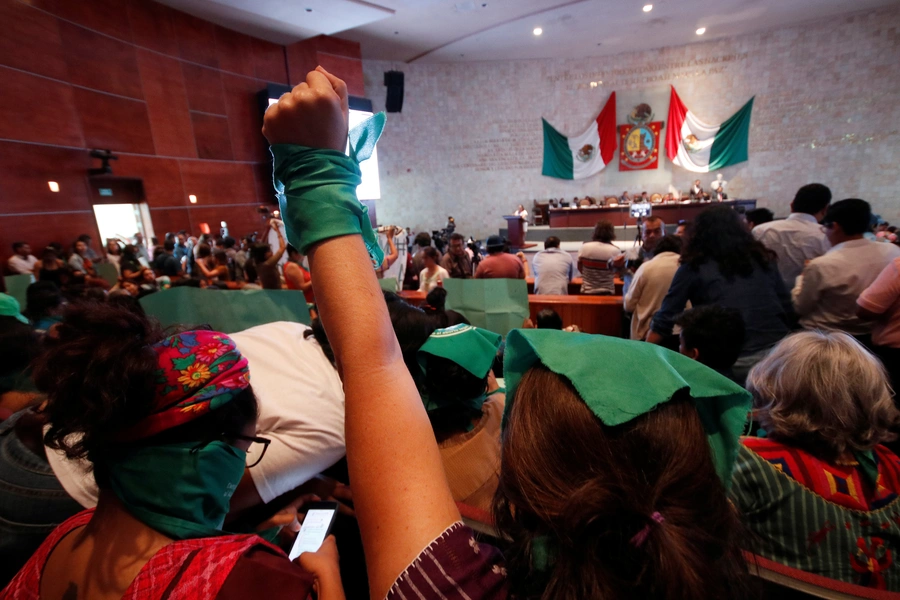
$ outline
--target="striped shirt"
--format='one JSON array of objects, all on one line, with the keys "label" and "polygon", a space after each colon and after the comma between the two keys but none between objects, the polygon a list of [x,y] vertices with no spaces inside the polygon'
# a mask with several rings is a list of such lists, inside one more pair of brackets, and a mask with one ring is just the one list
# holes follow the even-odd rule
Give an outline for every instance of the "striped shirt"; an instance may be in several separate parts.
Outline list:
[{"label": "striped shirt", "polygon": [[622,254],[621,250],[613,244],[595,241],[584,243],[579,252],[578,257],[583,279],[581,294],[615,294],[615,285],[614,281],[615,273],[607,264],[609,260]]},{"label": "striped shirt", "polygon": [[492,546],[478,543],[472,530],[458,521],[452,525],[423,550],[420,554],[397,579],[386,596],[387,600],[423,600],[427,599],[460,600],[504,599],[508,596],[505,564],[500,551]]}]

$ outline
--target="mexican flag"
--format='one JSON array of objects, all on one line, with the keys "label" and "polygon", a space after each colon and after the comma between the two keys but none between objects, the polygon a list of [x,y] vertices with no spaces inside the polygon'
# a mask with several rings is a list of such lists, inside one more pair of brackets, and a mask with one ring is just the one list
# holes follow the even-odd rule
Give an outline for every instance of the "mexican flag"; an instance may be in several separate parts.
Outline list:
[{"label": "mexican flag", "polygon": [[672,86],[666,136],[666,152],[669,160],[687,170],[695,172],[708,172],[748,160],[748,143],[750,120],[753,102],[753,97],[736,113],[720,125],[709,125],[699,120],[696,115],[687,109]]},{"label": "mexican flag", "polygon": [[615,92],[612,92],[606,104],[597,118],[584,133],[567,139],[543,118],[544,153],[542,175],[564,179],[582,179],[594,175],[603,169],[614,157],[617,145],[616,118],[616,103]]}]

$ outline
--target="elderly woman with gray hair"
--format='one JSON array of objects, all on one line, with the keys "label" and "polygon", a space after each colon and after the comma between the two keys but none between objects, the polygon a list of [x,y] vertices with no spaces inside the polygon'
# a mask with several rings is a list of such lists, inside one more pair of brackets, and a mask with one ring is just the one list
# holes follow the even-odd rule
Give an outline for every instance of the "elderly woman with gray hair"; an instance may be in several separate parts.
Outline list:
[{"label": "elderly woman with gray hair", "polygon": [[807,331],[784,338],[749,374],[746,388],[752,393],[761,437],[743,438],[734,472],[731,498],[743,514],[745,523],[758,537],[745,548],[781,564],[819,575],[872,588],[900,591],[900,566],[893,563],[900,558],[900,458],[880,443],[895,439],[900,413],[894,406],[884,370],[881,363],[848,334]]}]

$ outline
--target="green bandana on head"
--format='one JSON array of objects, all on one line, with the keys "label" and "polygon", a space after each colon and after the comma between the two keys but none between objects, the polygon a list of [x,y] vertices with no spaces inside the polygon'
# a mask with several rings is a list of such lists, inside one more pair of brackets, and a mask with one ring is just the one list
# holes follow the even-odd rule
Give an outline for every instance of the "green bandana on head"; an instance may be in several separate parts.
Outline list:
[{"label": "green bandana on head", "polygon": [[730,487],[730,481],[739,446],[739,437],[744,430],[751,404],[751,395],[735,383],[698,362],[654,344],[595,335],[547,330],[512,330],[507,338],[504,367],[507,396],[505,423],[514,400],[515,392],[524,373],[539,362],[551,371],[568,379],[584,402],[605,425],[614,426],[624,424],[668,401],[680,390],[687,390],[694,401],[709,442],[716,471],[726,488]]},{"label": "green bandana on head", "polygon": [[335,150],[316,149],[298,145],[278,144],[271,146],[274,163],[274,183],[289,242],[305,255],[315,243],[343,235],[361,234],[374,266],[380,267],[385,257],[370,223],[367,207],[356,198],[356,188],[361,182],[361,174],[358,164],[371,156],[386,121],[385,113],[378,113],[349,132],[350,156]]},{"label": "green bandana on head", "polygon": [[[428,358],[432,356],[446,359],[458,365],[479,379],[486,377],[491,368],[501,341],[501,336],[490,331],[465,324],[461,324],[452,327],[435,330],[419,350],[417,356],[418,362],[424,374],[428,376]],[[472,403],[472,408],[480,410],[487,394],[483,394],[476,399],[460,399]],[[423,395],[426,410],[432,410],[444,407]]]}]

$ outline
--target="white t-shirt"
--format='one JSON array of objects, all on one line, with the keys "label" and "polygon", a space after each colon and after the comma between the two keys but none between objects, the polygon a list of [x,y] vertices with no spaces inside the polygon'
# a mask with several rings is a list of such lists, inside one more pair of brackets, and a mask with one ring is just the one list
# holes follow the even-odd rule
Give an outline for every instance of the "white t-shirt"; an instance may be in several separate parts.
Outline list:
[{"label": "white t-shirt", "polygon": [[[252,385],[259,404],[258,435],[272,440],[263,460],[250,470],[255,487],[265,503],[304,483],[339,460],[345,453],[344,422],[344,398],[342,384],[337,372],[313,338],[304,339],[305,325],[289,322],[273,322],[230,335],[249,363]],[[86,461],[67,460],[62,453],[46,448],[48,461],[64,488],[74,499],[87,508],[96,506],[98,494],[97,487]],[[248,453],[247,462],[253,464],[260,449],[254,443]]]},{"label": "white t-shirt", "polygon": [[752,231],[752,235],[769,249],[776,253],[778,269],[789,291],[795,286],[797,277],[802,273],[806,263],[825,254],[832,247],[814,216],[803,213],[791,213],[786,219],[774,221],[756,226]]},{"label": "white t-shirt", "polygon": [[431,292],[437,286],[439,281],[450,278],[449,272],[439,265],[431,277],[428,276],[427,268],[421,270],[419,279],[420,283],[419,291]]},{"label": "white t-shirt", "polygon": [[12,256],[8,260],[8,266],[11,271],[17,274],[32,274],[35,266],[39,260],[35,256],[30,255],[26,258],[21,257],[21,256],[17,254]]}]

